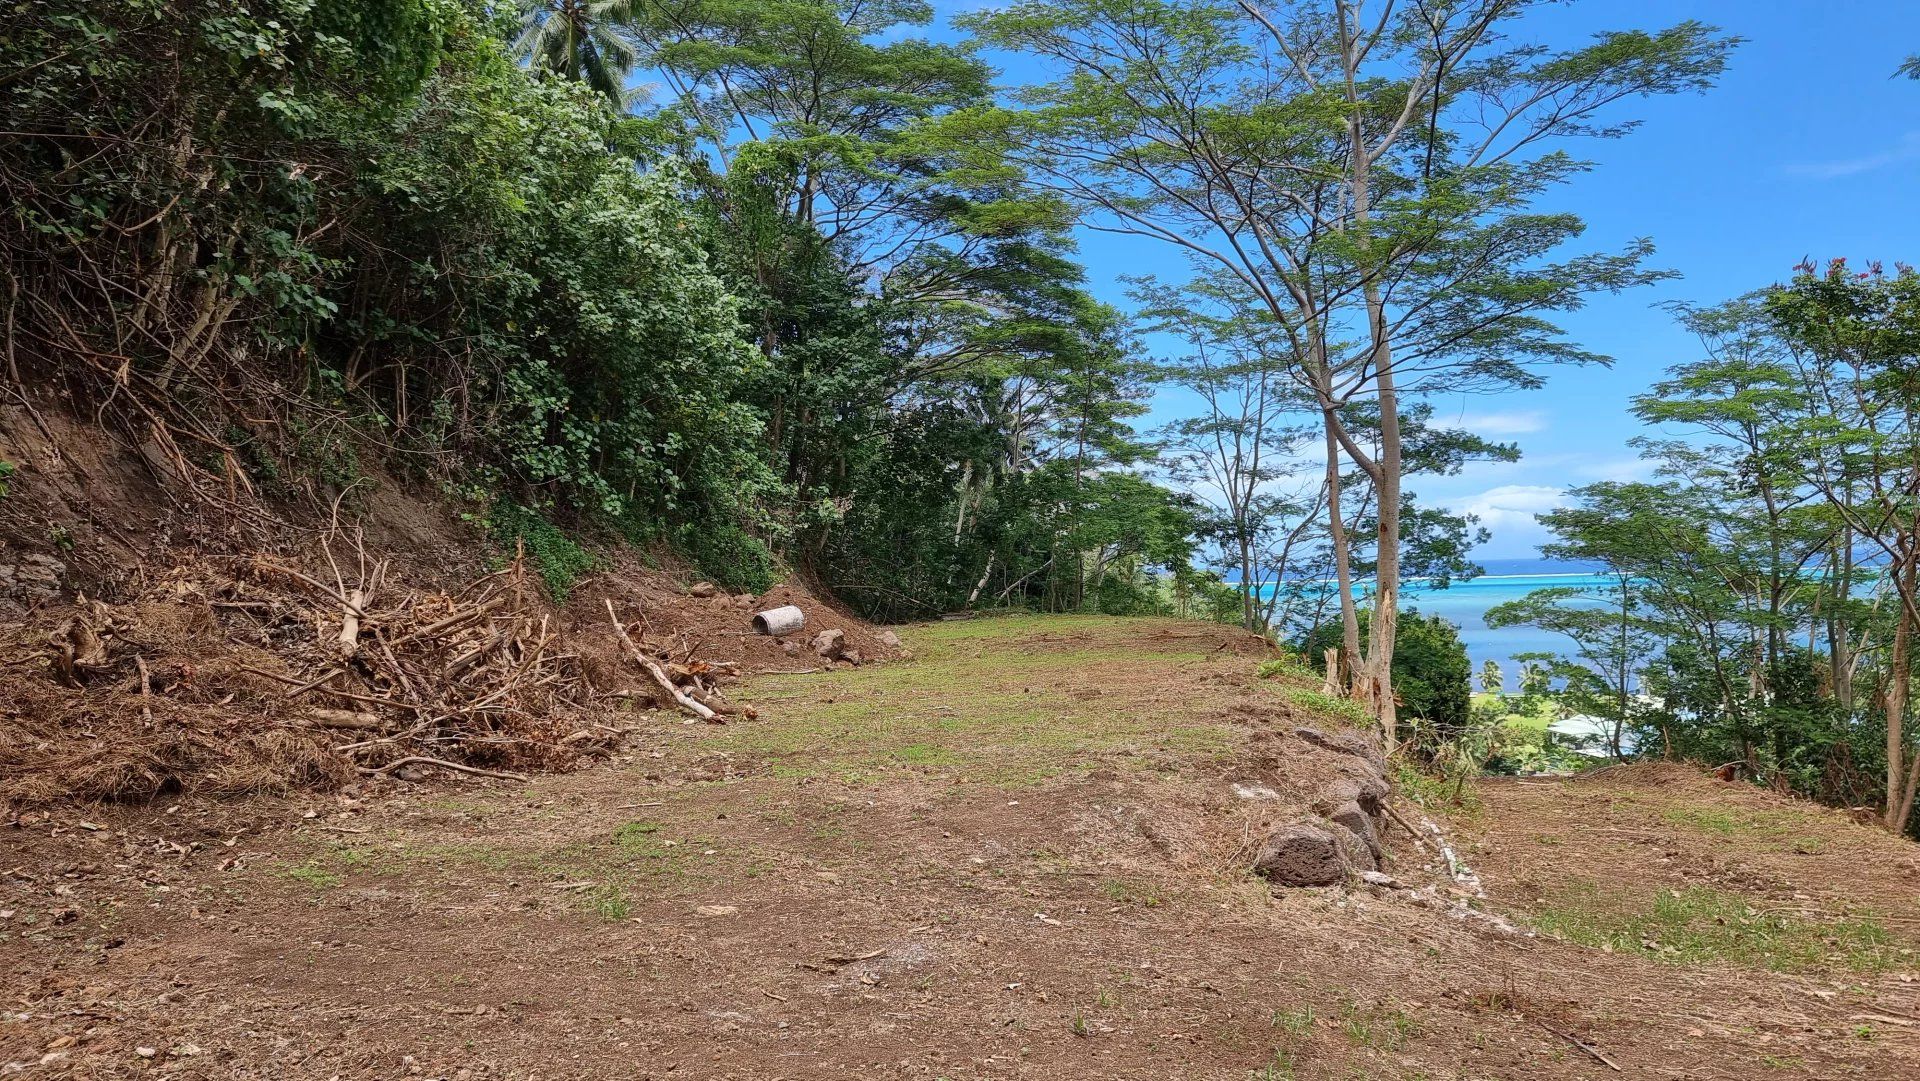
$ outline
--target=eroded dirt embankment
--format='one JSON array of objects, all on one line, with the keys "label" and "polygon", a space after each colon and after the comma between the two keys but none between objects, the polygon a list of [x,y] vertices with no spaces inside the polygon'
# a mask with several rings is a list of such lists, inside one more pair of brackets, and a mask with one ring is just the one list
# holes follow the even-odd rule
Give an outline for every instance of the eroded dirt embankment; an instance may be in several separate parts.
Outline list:
[{"label": "eroded dirt embankment", "polygon": [[[1424,903],[1412,887],[1451,888],[1397,827],[1388,830],[1381,866],[1398,882],[1277,891],[1248,871],[1266,825],[1306,813],[1330,774],[1289,772],[1309,759],[1293,730],[1317,723],[1287,683],[1254,679],[1254,661],[1226,631],[1159,621],[1065,619],[956,622],[908,632],[913,661],[806,675],[760,675],[740,690],[758,718],[715,727],[656,713],[630,753],[534,783],[452,779],[377,800],[335,796],[38,813],[9,827],[1,957],[12,998],[0,1026],[0,1060],[47,1076],[740,1078],[1899,1077],[1916,1055],[1913,898],[1909,845],[1806,808],[1709,785],[1670,791],[1633,770],[1581,782],[1488,786],[1479,809],[1439,817],[1491,895],[1470,905]],[[1797,911],[1744,926],[1660,905],[1660,896],[1709,887],[1761,910],[1762,891],[1798,887]],[[1884,869],[1838,875],[1817,891],[1818,853],[1775,851],[1799,843]],[[1579,907],[1655,870],[1666,877],[1609,912]],[[1683,839],[1636,864],[1626,830]],[[1777,860],[1807,861],[1783,883],[1762,880]],[[1669,821],[1670,805],[1735,817]]]},{"label": "eroded dirt embankment", "polygon": [[[624,747],[634,708],[681,708],[683,697],[724,716],[738,711],[725,689],[741,675],[773,668],[857,663],[895,655],[890,638],[795,579],[755,596],[719,590],[667,555],[609,547],[559,605],[542,585],[540,553],[501,549],[445,502],[382,474],[360,475],[329,498],[289,490],[272,497],[239,471],[224,488],[178,470],[158,446],[132,445],[54,411],[25,416],[17,406],[0,407],[0,458],[18,467],[0,501],[0,805],[18,810],[69,800],[126,801],[334,790],[441,772],[558,772]],[[784,641],[752,633],[752,613],[789,604],[804,612],[806,629]],[[812,634],[837,631],[832,658],[806,648]],[[634,661],[633,646],[652,658],[665,682]]]}]

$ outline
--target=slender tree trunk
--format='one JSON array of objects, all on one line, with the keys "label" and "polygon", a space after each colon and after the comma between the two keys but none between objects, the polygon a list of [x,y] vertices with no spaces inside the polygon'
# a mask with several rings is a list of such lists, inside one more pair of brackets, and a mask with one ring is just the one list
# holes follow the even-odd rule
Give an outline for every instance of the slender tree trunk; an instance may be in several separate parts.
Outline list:
[{"label": "slender tree trunk", "polygon": [[1629,652],[1630,612],[1629,575],[1620,574],[1621,605],[1620,614],[1620,638],[1617,673],[1618,685],[1617,716],[1611,740],[1613,754],[1616,759],[1623,759],[1622,733],[1628,717],[1629,701],[1628,685],[1629,675]]},{"label": "slender tree trunk", "polygon": [[973,467],[972,459],[968,459],[963,465],[963,471],[959,486],[959,505],[954,532],[953,543],[957,549],[962,538],[968,500],[972,483]]},{"label": "slender tree trunk", "polygon": [[[1369,637],[1369,697],[1389,749],[1397,745],[1397,711],[1392,688],[1392,657],[1396,641],[1400,569],[1399,559],[1401,482],[1401,451],[1397,412],[1397,398],[1390,370],[1382,368],[1377,379],[1380,400],[1382,448],[1380,460],[1376,588]],[[1378,353],[1386,353],[1385,342],[1378,342]]]},{"label": "slender tree trunk", "polygon": [[1850,585],[1852,562],[1853,532],[1850,524],[1842,532],[1841,542],[1842,547],[1838,555],[1840,568],[1839,579],[1833,592],[1834,612],[1829,621],[1829,640],[1835,699],[1842,710],[1850,714],[1854,706],[1852,644],[1845,617],[1846,605],[1850,600]]},{"label": "slender tree trunk", "polygon": [[1347,695],[1354,695],[1357,689],[1352,677],[1361,657],[1357,613],[1353,590],[1350,543],[1343,517],[1339,442],[1334,429],[1335,419],[1330,409],[1323,411],[1327,458],[1328,512],[1330,542],[1333,552],[1343,631],[1342,677],[1339,684]]},{"label": "slender tree trunk", "polygon": [[966,608],[971,609],[977,601],[979,596],[988,583],[997,559],[997,552],[990,552],[981,576],[971,591],[967,600]]},{"label": "slender tree trunk", "polygon": [[1893,650],[1887,661],[1887,692],[1884,697],[1887,710],[1887,809],[1885,813],[1885,827],[1898,831],[1906,825],[1901,814],[1901,783],[1907,762],[1907,733],[1904,728],[1907,715],[1908,669],[1912,664],[1908,659],[1912,645],[1912,614],[1906,600],[1908,589],[1912,588],[1912,558],[1903,557],[1893,568],[1893,591],[1901,600],[1893,615]]}]

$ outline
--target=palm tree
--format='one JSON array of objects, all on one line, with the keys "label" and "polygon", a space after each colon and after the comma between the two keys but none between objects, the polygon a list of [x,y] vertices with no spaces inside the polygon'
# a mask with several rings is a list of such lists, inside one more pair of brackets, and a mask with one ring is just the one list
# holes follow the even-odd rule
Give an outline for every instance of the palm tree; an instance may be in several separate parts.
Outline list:
[{"label": "palm tree", "polygon": [[618,31],[634,19],[635,0],[518,0],[521,30],[513,45],[516,55],[523,61],[573,80],[584,82],[623,110],[630,99],[624,83],[636,63],[636,50]]}]

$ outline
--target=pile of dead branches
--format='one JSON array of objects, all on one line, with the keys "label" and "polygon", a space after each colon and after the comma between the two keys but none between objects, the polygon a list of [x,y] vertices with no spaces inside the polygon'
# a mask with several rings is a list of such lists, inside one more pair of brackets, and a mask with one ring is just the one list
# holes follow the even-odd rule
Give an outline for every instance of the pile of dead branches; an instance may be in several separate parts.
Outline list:
[{"label": "pile of dead branches", "polygon": [[[248,566],[252,583],[277,593],[280,606],[294,601],[315,630],[311,648],[301,651],[302,670],[293,672],[252,671],[288,684],[284,696],[297,722],[346,734],[333,750],[352,756],[363,773],[380,774],[411,767],[436,767],[499,776],[501,766],[553,769],[570,761],[582,743],[604,743],[619,731],[592,720],[594,691],[581,674],[578,656],[560,649],[548,615],[537,615],[522,558],[453,592],[407,590],[388,580],[388,563],[361,564],[352,586],[334,563],[333,584],[261,558]],[[284,609],[268,617],[284,622]],[[226,597],[216,604],[242,603]]]},{"label": "pile of dead branches", "polygon": [[65,798],[140,799],[186,789],[234,793],[332,787],[360,777],[409,778],[434,770],[521,779],[525,771],[565,769],[583,755],[611,753],[637,729],[621,722],[636,708],[678,709],[715,724],[754,712],[728,701],[721,686],[739,676],[737,664],[699,659],[701,643],[676,635],[657,641],[644,618],[623,624],[608,603],[615,638],[630,665],[584,664],[574,645],[604,657],[605,625],[565,640],[520,558],[457,589],[407,588],[387,563],[356,553],[344,562],[322,543],[325,570],[315,575],[268,556],[198,560],[169,570],[125,604],[83,599],[3,638],[28,656],[1,671],[0,769],[15,781],[0,784],[0,799],[33,802]]}]

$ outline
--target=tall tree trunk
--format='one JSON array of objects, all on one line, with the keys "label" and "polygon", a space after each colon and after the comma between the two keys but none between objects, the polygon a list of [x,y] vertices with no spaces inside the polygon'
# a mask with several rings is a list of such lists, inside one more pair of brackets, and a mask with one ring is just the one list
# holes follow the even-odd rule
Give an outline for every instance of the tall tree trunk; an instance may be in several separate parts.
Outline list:
[{"label": "tall tree trunk", "polygon": [[1623,759],[1622,732],[1627,721],[1629,705],[1628,682],[1629,678],[1630,586],[1630,576],[1621,572],[1619,579],[1621,594],[1620,625],[1620,642],[1617,672],[1618,685],[1617,716],[1612,732],[1611,747],[1615,759]]},{"label": "tall tree trunk", "polygon": [[[1397,636],[1398,601],[1400,590],[1400,552],[1401,451],[1397,412],[1397,395],[1390,370],[1382,367],[1376,381],[1380,399],[1382,451],[1379,461],[1378,527],[1376,587],[1369,637],[1368,676],[1370,685],[1368,695],[1389,749],[1397,745],[1397,710],[1392,688],[1392,658]],[[1386,353],[1385,342],[1377,343],[1377,352]]]},{"label": "tall tree trunk", "polygon": [[1830,618],[1828,631],[1831,659],[1833,688],[1836,702],[1844,712],[1851,713],[1854,706],[1852,644],[1845,616],[1846,605],[1850,598],[1850,584],[1852,564],[1853,531],[1850,525],[1842,530],[1839,558],[1839,579],[1833,594],[1834,613]]},{"label": "tall tree trunk", "polygon": [[1888,680],[1884,700],[1886,719],[1886,801],[1883,824],[1890,830],[1899,832],[1904,826],[1902,788],[1905,761],[1904,716],[1909,700],[1912,606],[1907,601],[1912,583],[1912,559],[1904,556],[1892,569],[1895,591],[1900,600],[1896,608],[1895,629],[1890,653]]},{"label": "tall tree trunk", "polygon": [[1357,612],[1353,591],[1350,542],[1343,517],[1339,444],[1335,429],[1336,420],[1331,409],[1322,409],[1327,457],[1328,515],[1330,541],[1333,551],[1343,630],[1343,672],[1339,685],[1346,694],[1355,695],[1358,689],[1353,681],[1354,667],[1361,658]]}]

